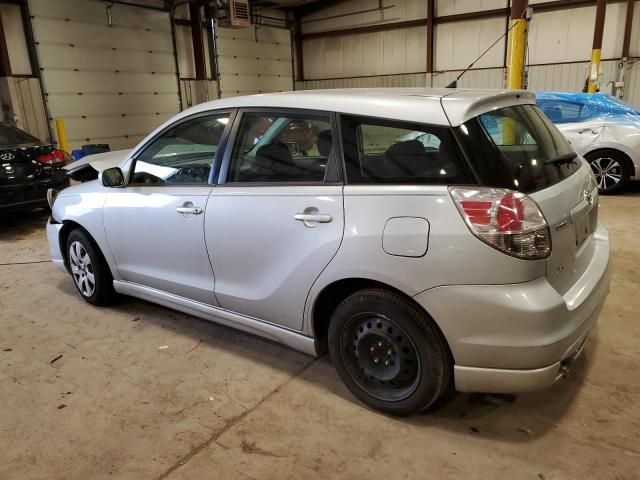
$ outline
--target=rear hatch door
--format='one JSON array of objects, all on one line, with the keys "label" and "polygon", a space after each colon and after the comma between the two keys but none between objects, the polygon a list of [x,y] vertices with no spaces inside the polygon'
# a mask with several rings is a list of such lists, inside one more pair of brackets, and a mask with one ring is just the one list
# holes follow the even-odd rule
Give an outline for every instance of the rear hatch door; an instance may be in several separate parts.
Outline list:
[{"label": "rear hatch door", "polygon": [[578,156],[575,161],[580,163],[580,168],[569,177],[550,187],[530,194],[540,207],[549,225],[552,238],[552,252],[547,261],[547,279],[563,296],[585,271],[593,255],[595,246],[594,233],[597,227],[598,213],[598,192],[589,165]]}]

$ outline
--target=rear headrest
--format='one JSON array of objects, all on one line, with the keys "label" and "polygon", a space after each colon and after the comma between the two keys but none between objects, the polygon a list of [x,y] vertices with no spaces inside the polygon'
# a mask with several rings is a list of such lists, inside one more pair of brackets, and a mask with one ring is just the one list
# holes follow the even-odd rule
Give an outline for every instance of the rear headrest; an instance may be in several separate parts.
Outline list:
[{"label": "rear headrest", "polygon": [[316,140],[318,151],[321,156],[328,158],[330,154],[332,147],[333,142],[331,129],[327,129],[322,131],[318,134],[317,141]]},{"label": "rear headrest", "polygon": [[394,176],[402,176],[413,175],[421,172],[428,168],[428,155],[426,155],[424,147],[420,141],[416,140],[407,141],[396,143],[390,146],[385,153],[384,160],[386,169]]},{"label": "rear headrest", "polygon": [[287,146],[281,143],[274,143],[261,146],[256,152],[256,165],[269,170],[278,171],[280,167],[293,167],[293,160],[290,152]]}]

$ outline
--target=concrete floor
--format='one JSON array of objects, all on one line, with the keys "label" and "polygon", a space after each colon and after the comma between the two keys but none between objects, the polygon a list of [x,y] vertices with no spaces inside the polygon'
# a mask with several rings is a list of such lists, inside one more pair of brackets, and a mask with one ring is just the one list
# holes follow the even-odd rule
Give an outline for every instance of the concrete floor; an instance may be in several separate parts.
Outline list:
[{"label": "concrete floor", "polygon": [[327,358],[316,360],[262,339],[133,299],[107,310],[83,303],[68,277],[54,270],[48,260],[43,213],[30,214],[13,225],[0,226],[0,479],[190,479],[379,478],[632,479],[640,476],[640,319],[640,189],[638,185],[631,194],[601,199],[601,221],[610,229],[615,266],[611,292],[599,321],[597,332],[569,377],[545,392],[518,396],[458,395],[451,404],[433,413],[405,419],[390,418],[362,407],[341,384]]}]

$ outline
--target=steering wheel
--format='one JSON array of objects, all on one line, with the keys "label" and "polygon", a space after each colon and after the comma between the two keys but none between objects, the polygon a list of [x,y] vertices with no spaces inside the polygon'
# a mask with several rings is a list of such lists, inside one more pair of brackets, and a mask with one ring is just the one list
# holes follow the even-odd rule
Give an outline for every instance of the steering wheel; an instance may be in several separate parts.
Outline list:
[{"label": "steering wheel", "polygon": [[208,182],[210,167],[201,165],[202,166],[196,166],[184,167],[179,170],[172,177],[172,183],[197,183]]}]

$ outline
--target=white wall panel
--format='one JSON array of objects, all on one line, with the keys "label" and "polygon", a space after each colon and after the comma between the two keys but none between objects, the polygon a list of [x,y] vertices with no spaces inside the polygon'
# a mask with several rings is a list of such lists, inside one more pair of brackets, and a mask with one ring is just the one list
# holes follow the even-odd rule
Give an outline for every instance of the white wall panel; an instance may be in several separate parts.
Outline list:
[{"label": "white wall panel", "polygon": [[[434,59],[434,70],[448,70],[465,68],[496,40],[505,30],[505,18],[490,18],[488,19],[470,20],[436,25],[435,32]],[[499,42],[481,59],[475,64],[475,68],[488,67],[501,67],[504,63],[504,51],[505,39]]]},{"label": "white wall panel", "polygon": [[630,53],[631,56],[640,57],[640,1],[635,1],[634,12],[632,32],[631,38]]},{"label": "white wall panel", "polygon": [[351,15],[325,20],[317,20],[323,18],[377,8],[379,4],[378,0],[346,0],[336,5],[326,8],[304,17],[302,27],[303,34],[338,29],[348,29],[353,27],[427,18],[427,2],[423,0],[383,0],[383,6],[394,6],[387,9],[355,15]]},{"label": "white wall panel", "polygon": [[636,108],[640,108],[640,59],[631,64],[628,68],[625,83],[625,94],[624,99]]},{"label": "white wall panel", "polygon": [[293,80],[290,31],[284,29],[262,26],[257,29],[253,26],[251,28],[237,29],[217,28],[216,33],[216,39],[221,93],[222,97],[279,91],[293,90]]},{"label": "white wall panel", "polygon": [[18,127],[23,129],[40,139],[45,140],[49,137],[39,81],[37,78],[9,78],[10,88],[15,94],[17,98],[14,107],[18,123]]},{"label": "white wall panel", "polygon": [[435,7],[437,16],[441,16],[480,11],[502,8],[506,7],[506,0],[436,0]]},{"label": "white wall panel", "polygon": [[11,70],[13,75],[32,75],[24,29],[22,21],[20,6],[16,5],[12,5],[0,4],[0,11],[2,18],[2,24],[5,36]]},{"label": "white wall panel", "polygon": [[[488,69],[470,70],[466,72],[458,82],[458,86],[464,88],[503,88],[504,80],[504,68],[492,68]],[[449,71],[432,75],[432,87],[445,87],[459,75],[462,71]]]},{"label": "white wall panel", "polygon": [[111,7],[113,26],[108,26],[104,3],[96,0],[29,0],[33,28],[51,118],[64,118],[71,149],[87,143],[109,143],[112,149],[133,146],[143,136],[179,110],[178,91],[169,18],[169,13],[115,4]]},{"label": "white wall panel", "polygon": [[[582,62],[580,63],[556,64],[549,65],[531,66],[529,69],[529,90],[536,91],[571,91],[578,92],[583,90],[589,67],[589,62]],[[607,84],[617,78],[617,61],[605,61],[601,63],[601,91],[611,91]]]},{"label": "white wall panel", "polygon": [[347,77],[373,75],[385,75],[426,71],[426,50],[427,36],[423,27],[414,27],[380,32],[343,36],[311,38],[304,41],[303,48],[305,78],[312,79],[316,78]]},{"label": "white wall panel", "polygon": [[306,89],[320,89],[343,88],[380,88],[403,87],[427,87],[426,74],[404,74],[402,75],[376,76],[370,77],[349,78],[320,80],[310,80],[303,82],[298,82],[295,88]]},{"label": "white wall panel", "polygon": [[530,25],[529,36],[529,62],[535,64],[581,60],[590,58],[595,18],[595,7],[583,7],[564,10],[560,10],[536,14],[534,9],[534,17]]}]

